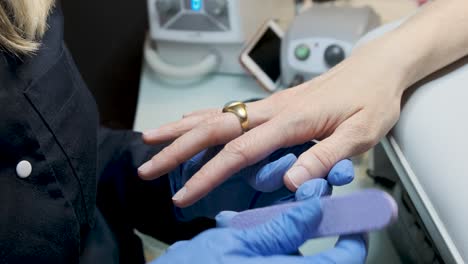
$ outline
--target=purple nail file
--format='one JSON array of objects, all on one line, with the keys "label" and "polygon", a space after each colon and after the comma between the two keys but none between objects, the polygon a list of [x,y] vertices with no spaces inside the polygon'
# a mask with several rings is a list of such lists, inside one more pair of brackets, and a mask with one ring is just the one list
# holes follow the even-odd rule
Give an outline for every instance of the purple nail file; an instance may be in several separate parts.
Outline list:
[{"label": "purple nail file", "polygon": [[[321,198],[322,216],[321,222],[316,228],[314,233],[310,238],[352,234],[366,232],[382,229],[393,222],[397,219],[398,209],[397,205],[393,198],[385,192],[374,189],[369,189],[348,195],[335,197],[327,197]],[[235,216],[230,222],[230,226],[238,229],[249,228],[264,223],[278,215],[296,206],[299,202],[284,204],[274,206],[250,210],[242,212]]]}]

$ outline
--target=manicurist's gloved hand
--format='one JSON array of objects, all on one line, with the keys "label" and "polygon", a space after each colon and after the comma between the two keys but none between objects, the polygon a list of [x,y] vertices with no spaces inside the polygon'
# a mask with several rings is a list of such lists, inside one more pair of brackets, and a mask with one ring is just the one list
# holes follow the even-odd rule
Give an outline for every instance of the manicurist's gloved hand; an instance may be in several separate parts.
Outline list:
[{"label": "manicurist's gloved hand", "polygon": [[243,263],[248,264],[281,264],[312,263],[364,263],[367,255],[366,241],[362,235],[356,235],[344,236],[339,239],[334,248],[313,256],[293,256],[300,246],[308,239],[320,221],[322,216],[319,198],[311,198],[266,223],[249,229],[218,228],[207,231],[188,241],[178,242],[168,249],[167,253],[156,260],[152,264],[166,264],[193,263],[216,264],[220,263],[229,264]]},{"label": "manicurist's gloved hand", "polygon": [[[292,200],[294,194],[285,188],[283,182],[283,175],[296,161],[298,156],[303,152],[311,147],[314,143],[308,143],[292,147],[278,150],[261,161],[244,169],[237,173],[227,181],[213,190],[206,196],[191,206],[184,208],[176,208],[176,214],[179,220],[190,220],[196,217],[208,217],[212,218],[222,210],[242,211],[248,209],[270,205],[285,200]],[[182,189],[187,181],[208,161],[223,148],[220,146],[203,151],[181,165],[170,173],[170,179],[172,192],[180,194],[183,193]],[[354,173],[351,160],[343,160],[335,165],[329,173],[327,180],[320,179],[322,186],[337,185],[344,185],[352,181],[354,177]],[[177,194],[174,199],[178,199]]]},{"label": "manicurist's gloved hand", "polygon": [[[332,183],[335,185],[343,185],[348,183],[348,177],[346,176],[352,168],[351,161],[347,160],[344,160],[335,165],[327,178],[330,182],[324,179],[316,179],[310,180],[301,185],[295,194],[282,199],[281,201],[288,202],[302,201],[312,199],[317,199],[326,196],[331,195],[333,187],[330,183]],[[217,226],[220,227],[228,227],[230,222],[234,216],[236,216],[239,212],[231,211],[222,211],[215,217]]]}]

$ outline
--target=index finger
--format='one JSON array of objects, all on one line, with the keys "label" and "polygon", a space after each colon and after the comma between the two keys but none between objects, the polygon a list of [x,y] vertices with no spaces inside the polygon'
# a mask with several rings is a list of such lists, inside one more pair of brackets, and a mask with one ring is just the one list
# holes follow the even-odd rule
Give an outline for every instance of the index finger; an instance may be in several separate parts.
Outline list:
[{"label": "index finger", "polygon": [[191,205],[203,197],[208,193],[235,173],[247,166],[255,163],[261,160],[276,150],[284,146],[285,141],[284,132],[285,127],[284,122],[280,122],[274,119],[251,130],[227,144],[220,153],[213,158],[198,171],[173,198],[174,205],[181,207],[186,207]]}]

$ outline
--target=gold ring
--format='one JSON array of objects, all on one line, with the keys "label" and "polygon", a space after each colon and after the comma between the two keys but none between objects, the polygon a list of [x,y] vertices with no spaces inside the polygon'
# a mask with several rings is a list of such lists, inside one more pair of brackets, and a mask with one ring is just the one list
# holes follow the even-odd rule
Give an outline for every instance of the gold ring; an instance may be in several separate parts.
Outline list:
[{"label": "gold ring", "polygon": [[224,113],[232,113],[237,116],[240,122],[243,132],[247,132],[249,123],[248,120],[247,109],[246,105],[242,102],[236,101],[233,102],[228,102],[224,107],[222,111]]}]

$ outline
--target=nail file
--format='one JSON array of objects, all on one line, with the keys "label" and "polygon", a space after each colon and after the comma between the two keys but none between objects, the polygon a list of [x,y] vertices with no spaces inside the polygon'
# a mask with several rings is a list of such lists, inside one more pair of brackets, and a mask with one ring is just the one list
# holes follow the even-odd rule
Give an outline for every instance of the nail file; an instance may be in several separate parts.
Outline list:
[{"label": "nail file", "polygon": [[[322,219],[317,227],[315,228],[311,238],[352,234],[367,232],[381,229],[397,220],[398,208],[394,199],[388,194],[382,191],[374,189],[369,189],[348,195],[333,197],[330,196],[321,198]],[[243,229],[250,228],[268,221],[284,212],[297,206],[302,202],[293,202],[274,206],[244,211],[236,215],[231,221],[229,225],[234,228]]]}]

